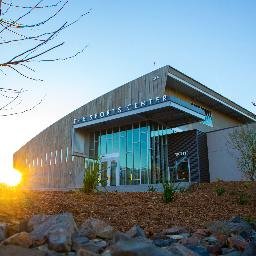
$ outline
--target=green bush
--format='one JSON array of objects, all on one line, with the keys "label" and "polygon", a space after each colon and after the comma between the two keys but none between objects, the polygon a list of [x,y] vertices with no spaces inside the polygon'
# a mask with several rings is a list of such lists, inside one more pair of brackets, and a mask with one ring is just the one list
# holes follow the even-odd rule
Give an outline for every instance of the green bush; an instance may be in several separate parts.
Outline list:
[{"label": "green bush", "polygon": [[95,162],[93,168],[92,168],[85,170],[85,173],[83,183],[83,191],[86,193],[91,193],[95,191],[99,182],[99,174],[100,176],[99,167],[99,163],[97,162]]},{"label": "green bush", "polygon": [[244,193],[240,193],[239,195],[238,202],[240,205],[244,205],[249,203],[250,199],[251,198],[247,195],[249,194]]},{"label": "green bush", "polygon": [[163,185],[163,199],[165,203],[173,202],[174,198],[176,192],[176,188],[174,184],[175,183],[169,182],[165,182],[161,185]]},{"label": "green bush", "polygon": [[222,196],[225,192],[225,189],[222,187],[217,187],[216,190],[215,190],[218,196]]}]

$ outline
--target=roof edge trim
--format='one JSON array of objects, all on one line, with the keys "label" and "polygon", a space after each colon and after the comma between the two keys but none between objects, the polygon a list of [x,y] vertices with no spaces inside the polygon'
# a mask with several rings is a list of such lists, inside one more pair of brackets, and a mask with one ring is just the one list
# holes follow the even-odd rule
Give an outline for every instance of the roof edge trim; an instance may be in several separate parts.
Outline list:
[{"label": "roof edge trim", "polygon": [[169,72],[168,71],[168,76],[169,76],[183,83],[197,91],[209,97],[214,100],[215,100],[220,103],[233,110],[248,118],[253,121],[256,122],[256,118],[254,118],[251,116],[231,106],[220,99],[219,99],[195,86],[181,78],[180,78],[173,74]]}]

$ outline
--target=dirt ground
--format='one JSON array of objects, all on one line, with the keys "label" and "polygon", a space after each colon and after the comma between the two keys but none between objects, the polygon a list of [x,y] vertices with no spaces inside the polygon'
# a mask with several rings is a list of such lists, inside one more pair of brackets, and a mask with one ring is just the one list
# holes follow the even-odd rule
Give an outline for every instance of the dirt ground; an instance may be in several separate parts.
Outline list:
[{"label": "dirt ground", "polygon": [[[173,202],[165,204],[162,199],[162,193],[153,192],[135,193],[104,193],[86,194],[82,192],[75,191],[69,192],[30,192],[17,189],[0,189],[0,222],[4,222],[25,220],[34,214],[42,213],[47,214],[54,214],[67,211],[72,212],[78,225],[90,217],[103,219],[118,230],[125,231],[135,224],[141,225],[149,235],[174,225],[181,225],[194,229],[205,226],[205,224],[214,220],[225,220],[237,215],[252,219],[256,219],[256,182],[214,182],[216,183],[195,185],[188,191],[177,193]],[[217,190],[224,190],[223,195],[217,195]]]}]

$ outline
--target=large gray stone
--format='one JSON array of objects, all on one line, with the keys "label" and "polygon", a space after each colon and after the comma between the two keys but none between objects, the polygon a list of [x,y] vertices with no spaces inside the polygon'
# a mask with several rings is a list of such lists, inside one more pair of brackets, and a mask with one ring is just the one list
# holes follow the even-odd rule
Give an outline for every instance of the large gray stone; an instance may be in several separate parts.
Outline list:
[{"label": "large gray stone", "polygon": [[87,244],[90,240],[86,237],[85,236],[81,236],[77,233],[75,233],[74,235],[73,233],[72,240],[72,250],[77,251],[75,252],[79,251],[80,248],[84,248],[82,247]]},{"label": "large gray stone", "polygon": [[33,245],[36,246],[41,245],[48,241],[49,248],[58,252],[68,252],[71,248],[71,237],[73,233],[77,230],[77,227],[72,214],[70,213],[62,213],[64,214],[50,215],[36,215],[31,218],[28,223],[28,227],[33,230],[30,234],[33,241]]},{"label": "large gray stone", "polygon": [[25,248],[18,246],[12,245],[9,245],[5,246],[0,246],[0,256],[46,256],[48,255],[44,252],[40,251],[36,249],[31,249]]},{"label": "large gray stone", "polygon": [[107,246],[107,242],[101,239],[95,239],[91,240],[87,243],[84,244],[80,246],[79,250],[82,249],[84,249],[91,252],[95,253],[99,253],[103,252],[103,251]]},{"label": "large gray stone", "polygon": [[85,249],[82,249],[82,248],[78,251],[77,256],[97,256],[100,255],[93,252],[89,251]]},{"label": "large gray stone", "polygon": [[199,256],[199,254],[195,252],[181,244],[177,243],[176,243],[172,244],[172,245],[168,247],[168,251],[172,252],[174,255],[179,256],[188,256],[186,255],[193,256]]},{"label": "large gray stone", "polygon": [[252,233],[253,229],[251,225],[245,221],[241,219],[235,218],[234,221],[216,221],[211,223],[208,227],[211,233],[222,233],[226,235],[236,234],[239,235],[243,232],[243,234],[247,232],[249,236]]},{"label": "large gray stone", "polygon": [[67,232],[65,229],[61,228],[57,228],[49,232],[48,237],[48,245],[49,249],[53,250],[57,252],[68,252],[71,250],[71,246],[72,242],[71,241],[71,233]]},{"label": "large gray stone", "polygon": [[79,229],[78,233],[81,235],[88,237],[89,239],[93,239],[97,237],[105,239],[112,239],[114,234],[114,230],[112,226],[109,225],[103,221],[98,219],[93,218],[89,218],[83,223]]},{"label": "large gray stone", "polygon": [[243,252],[241,256],[255,256],[256,254],[256,242],[250,242]]},{"label": "large gray stone", "polygon": [[10,237],[6,239],[1,243],[4,245],[15,245],[27,248],[31,247],[33,244],[33,242],[29,233],[25,232],[21,232],[16,234],[15,234]]},{"label": "large gray stone", "polygon": [[0,223],[0,242],[6,238],[6,231],[7,227],[6,223]]},{"label": "large gray stone", "polygon": [[131,229],[126,232],[127,235],[132,238],[139,237],[146,237],[144,230],[138,225],[134,225]]},{"label": "large gray stone", "polygon": [[102,255],[122,256],[126,255],[129,256],[146,256],[144,255],[151,256],[176,256],[173,253],[161,248],[155,246],[151,243],[143,242],[139,242],[135,240],[129,240],[127,241],[120,241],[113,245],[108,248]]}]

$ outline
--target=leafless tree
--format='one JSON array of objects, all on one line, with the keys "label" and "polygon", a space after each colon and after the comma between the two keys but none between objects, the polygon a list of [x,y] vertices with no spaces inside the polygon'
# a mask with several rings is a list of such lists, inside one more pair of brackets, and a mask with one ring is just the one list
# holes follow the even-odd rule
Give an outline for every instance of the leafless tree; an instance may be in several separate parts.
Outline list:
[{"label": "leafless tree", "polygon": [[[75,57],[85,51],[85,47],[66,56],[52,58],[52,53],[65,44],[64,40],[59,42],[61,37],[61,33],[80,21],[81,18],[90,13],[90,10],[81,14],[80,16],[67,22],[61,15],[63,12],[64,8],[68,8],[69,0],[45,0],[32,0],[26,1],[0,0],[0,50],[1,54],[0,65],[0,77],[6,74],[8,69],[27,79],[35,81],[43,81],[35,76],[35,67],[38,62],[44,62],[65,61]],[[11,87],[9,88],[0,88],[0,116],[8,116],[23,113],[33,109],[42,102],[42,99],[38,102],[30,107],[17,111],[17,106],[22,104],[22,96],[28,91],[24,88],[16,89]],[[13,56],[4,56],[5,48],[13,49]],[[61,25],[53,25],[58,17],[63,18]],[[41,21],[39,17],[44,17]],[[20,1],[24,3],[19,4]]]}]

